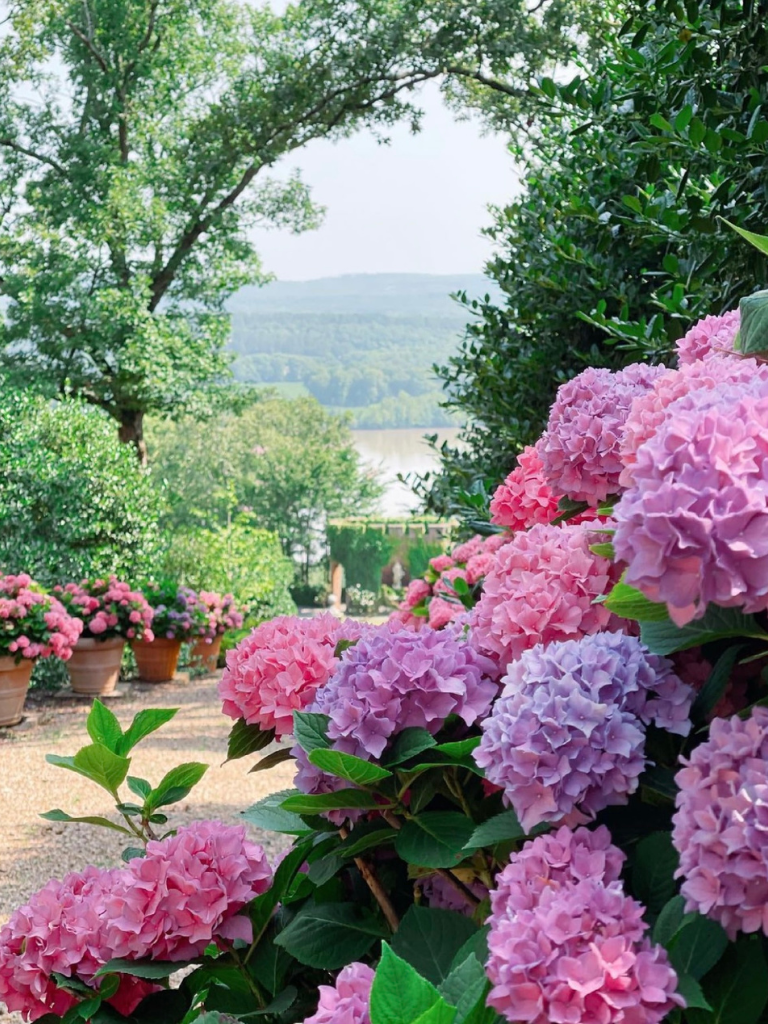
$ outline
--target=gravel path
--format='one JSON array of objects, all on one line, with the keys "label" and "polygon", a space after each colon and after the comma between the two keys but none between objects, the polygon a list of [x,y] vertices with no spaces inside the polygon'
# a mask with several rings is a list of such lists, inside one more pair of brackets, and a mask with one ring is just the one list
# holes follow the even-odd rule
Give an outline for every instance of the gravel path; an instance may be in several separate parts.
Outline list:
[{"label": "gravel path", "polygon": [[[84,778],[46,763],[45,754],[71,755],[88,740],[85,725],[90,700],[63,695],[40,701],[28,700],[26,721],[13,729],[0,729],[0,810],[3,837],[0,846],[0,924],[7,919],[11,911],[52,876],[57,877],[90,863],[103,866],[117,864],[124,837],[120,834],[86,825],[50,823],[38,817],[40,812],[59,807],[73,815],[110,814],[109,796]],[[291,786],[293,773],[290,762],[251,776],[247,770],[259,755],[222,766],[231,721],[222,715],[216,692],[216,676],[155,686],[132,684],[123,686],[121,696],[106,700],[123,724],[143,707],[180,707],[176,718],[137,747],[130,772],[156,784],[169,768],[184,761],[202,761],[212,766],[186,802],[169,808],[170,824],[179,825],[200,817],[237,823],[240,811],[265,795]],[[251,832],[270,854],[278,853],[286,844],[278,835]],[[17,1015],[4,1015],[0,1007],[0,1024],[15,1024],[22,1019]]]}]

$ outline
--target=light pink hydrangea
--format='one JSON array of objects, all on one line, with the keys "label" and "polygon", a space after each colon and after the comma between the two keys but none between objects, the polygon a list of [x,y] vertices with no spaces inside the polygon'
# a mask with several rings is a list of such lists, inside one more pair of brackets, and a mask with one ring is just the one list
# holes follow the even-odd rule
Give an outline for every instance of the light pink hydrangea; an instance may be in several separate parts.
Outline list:
[{"label": "light pink hydrangea", "polygon": [[679,363],[682,365],[732,352],[734,348],[735,339],[740,327],[740,311],[736,309],[719,316],[708,316],[694,324],[684,336],[678,340],[676,347]]},{"label": "light pink hydrangea", "polygon": [[599,535],[583,524],[565,524],[561,526],[539,525],[518,534],[497,552],[495,565],[485,578],[483,593],[470,618],[470,638],[478,649],[494,658],[503,670],[524,651],[540,643],[577,638],[616,626],[618,622],[604,606],[594,600],[606,593],[617,577],[618,570],[609,560],[593,553],[589,546],[599,540]]},{"label": "light pink hydrangea", "polygon": [[649,390],[641,394],[633,400],[621,438],[621,457],[623,464],[620,481],[622,487],[630,487],[633,482],[633,468],[637,460],[637,452],[641,445],[654,436],[669,412],[682,409],[677,403],[699,391],[709,391],[726,384],[754,386],[757,381],[768,381],[768,365],[758,363],[755,359],[713,355],[709,359],[683,364],[679,370],[668,370],[657,379]]},{"label": "light pink hydrangea", "polygon": [[544,475],[544,467],[536,447],[528,445],[518,456],[516,466],[494,493],[490,506],[491,522],[514,531],[525,530],[536,524],[548,524],[559,515],[558,499],[551,489]]},{"label": "light pink hydrangea", "polygon": [[252,931],[249,919],[237,913],[256,896],[266,891],[271,884],[272,873],[262,847],[248,841],[243,826],[228,826],[216,821],[201,821],[179,830],[175,836],[147,843],[146,856],[130,861],[105,898],[106,919],[104,925],[107,946],[115,957],[141,959],[150,956],[155,959],[176,961],[195,958],[215,939],[250,941]]},{"label": "light pink hydrangea", "polygon": [[680,857],[678,876],[683,879],[681,890],[687,901],[686,909],[698,911],[718,921],[733,940],[739,931],[768,933],[768,718],[768,708],[755,707],[749,718],[716,719],[711,723],[709,738],[694,749],[675,778],[679,789],[672,839]]},{"label": "light pink hydrangea", "polygon": [[370,995],[374,977],[374,972],[372,968],[360,962],[354,962],[341,969],[334,986],[319,985],[319,1003],[316,1013],[305,1019],[304,1024],[370,1024]]},{"label": "light pink hydrangea", "polygon": [[486,576],[493,566],[496,553],[484,550],[468,559],[465,569],[467,582],[471,586],[475,585]]},{"label": "light pink hydrangea", "polygon": [[614,509],[616,528],[613,540],[617,558],[628,563],[626,582],[642,591],[652,601],[665,603],[674,622],[680,626],[703,614],[708,603],[758,612],[768,608],[768,386],[759,381],[748,387],[723,386],[689,396],[682,410],[676,402],[656,434],[638,450],[633,484]]},{"label": "light pink hydrangea", "polygon": [[642,905],[626,896],[617,877],[624,855],[612,845],[606,829],[590,833],[562,828],[554,835],[539,838],[524,846],[498,878],[496,890],[492,892],[487,972],[493,986],[487,1002],[513,1024],[580,1024],[587,1021],[607,1024],[658,1024],[675,1007],[685,1003],[676,993],[677,979],[664,950],[647,939]]},{"label": "light pink hydrangea", "polygon": [[556,495],[564,495],[594,507],[619,490],[619,479],[623,466],[620,454],[621,435],[633,400],[649,389],[666,368],[638,363],[619,371],[589,368],[559,388],[550,413],[547,429],[536,447],[542,462],[545,479]]},{"label": "light pink hydrangea", "polygon": [[233,650],[227,653],[226,666],[219,684],[219,694],[223,702],[223,713],[235,719],[242,717],[249,724],[257,724],[264,730],[275,729],[277,737],[292,734],[294,710],[304,710],[311,703],[318,688],[325,685],[338,665],[335,650],[340,640],[358,640],[366,627],[352,620],[340,621],[327,613],[311,618],[303,619],[291,616],[278,617],[259,626]]}]

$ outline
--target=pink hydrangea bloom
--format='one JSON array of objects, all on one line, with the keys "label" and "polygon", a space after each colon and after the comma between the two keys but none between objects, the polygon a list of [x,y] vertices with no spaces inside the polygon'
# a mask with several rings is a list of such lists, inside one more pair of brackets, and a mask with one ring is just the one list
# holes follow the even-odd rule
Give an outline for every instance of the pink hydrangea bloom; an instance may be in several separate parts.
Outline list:
[{"label": "pink hydrangea bloom", "polygon": [[374,975],[373,969],[364,963],[354,962],[341,969],[334,986],[319,986],[319,1003],[316,1013],[305,1019],[304,1024],[370,1024],[370,996]]},{"label": "pink hydrangea bloom", "polygon": [[633,400],[648,389],[665,369],[644,364],[634,364],[621,371],[589,368],[559,388],[551,410],[547,429],[537,445],[545,479],[556,495],[566,495],[572,499],[586,502],[593,507],[619,491],[619,479],[623,467],[620,455],[621,435]]},{"label": "pink hydrangea bloom", "polygon": [[452,550],[451,557],[454,563],[458,565],[464,565],[474,556],[480,553],[483,549],[483,538],[476,534],[469,540],[458,545]]},{"label": "pink hydrangea bloom", "polygon": [[429,608],[428,624],[431,628],[437,630],[441,629],[457,619],[465,610],[463,605],[455,601],[450,601],[438,596],[434,596],[429,603],[428,610]]},{"label": "pink hydrangea bloom", "polygon": [[687,901],[687,910],[696,910],[718,921],[733,940],[738,931],[768,933],[768,763],[768,709],[756,706],[748,719],[716,719],[711,723],[709,738],[694,749],[675,778],[679,789],[672,839],[680,857],[678,876],[684,878],[681,890]]},{"label": "pink hydrangea bloom", "polygon": [[493,985],[487,1002],[513,1024],[543,1024],[590,1021],[605,1024],[656,1024],[684,1000],[676,994],[677,978],[664,950],[646,938],[642,905],[626,896],[617,877],[624,855],[612,845],[606,829],[591,833],[564,829],[526,844],[497,879],[497,887],[491,894],[488,975]]},{"label": "pink hydrangea bloom", "polygon": [[630,487],[633,482],[633,468],[637,460],[637,452],[641,445],[655,435],[670,410],[678,410],[684,407],[676,404],[699,390],[709,391],[725,384],[753,385],[760,380],[768,382],[768,365],[758,363],[755,359],[713,355],[710,359],[683,364],[679,370],[668,370],[656,379],[651,388],[634,399],[622,433],[620,449],[623,468],[620,477],[621,487]]},{"label": "pink hydrangea bloom", "polygon": [[495,553],[484,550],[470,558],[466,565],[466,578],[469,585],[473,586],[486,576],[493,566],[495,558]]},{"label": "pink hydrangea bloom", "polygon": [[[77,1002],[74,997],[57,987],[51,976],[55,973],[78,979],[95,987],[94,975],[113,955],[106,941],[103,928],[106,898],[110,888],[123,873],[119,868],[110,872],[89,866],[84,871],[67,875],[62,882],[52,880],[23,906],[14,912],[9,921],[0,931],[0,1000],[11,1012],[20,1010],[26,1020],[35,1020],[47,1013],[62,1015]],[[124,1013],[130,1014],[143,997],[155,989],[150,983],[123,975],[119,991],[109,1002]]]},{"label": "pink hydrangea bloom", "polygon": [[435,573],[440,574],[453,567],[454,563],[450,555],[445,554],[432,558],[429,563],[430,566]]},{"label": "pink hydrangea bloom", "polygon": [[219,684],[224,714],[236,719],[242,717],[249,724],[257,724],[264,729],[275,729],[278,738],[292,733],[293,711],[305,709],[311,702],[318,688],[325,685],[338,665],[335,649],[340,640],[356,640],[366,627],[352,620],[340,621],[327,613],[312,618],[278,617],[259,626],[233,650],[227,653],[226,666]]},{"label": "pink hydrangea bloom", "polygon": [[83,623],[80,618],[70,615],[58,599],[36,585],[27,574],[0,576],[0,655],[14,656],[16,660],[55,657],[66,661],[71,657],[72,649],[81,635]]},{"label": "pink hydrangea bloom", "polygon": [[602,604],[595,604],[595,599],[606,593],[619,572],[608,560],[593,553],[589,547],[600,538],[584,524],[565,524],[561,526],[539,525],[518,534],[497,552],[495,565],[485,578],[483,593],[470,618],[470,638],[480,651],[496,659],[502,671],[524,651],[540,643],[577,638],[609,628],[618,622]]},{"label": "pink hydrangea bloom", "polygon": [[494,493],[490,506],[492,523],[506,527],[513,531],[525,530],[534,525],[551,523],[559,514],[558,499],[551,489],[544,475],[544,467],[538,452],[534,446],[527,446],[518,457],[516,466]]},{"label": "pink hydrangea bloom", "polygon": [[151,641],[155,638],[151,628],[154,611],[141,592],[131,589],[129,584],[112,575],[108,579],[86,580],[55,587],[54,592],[69,614],[77,616],[83,621],[85,636],[98,638],[123,637]]},{"label": "pink hydrangea bloom", "polygon": [[[420,881],[421,892],[429,907],[439,909],[458,912],[471,918],[476,906],[456,887],[439,875],[430,875]],[[487,887],[477,880],[467,882],[467,888],[480,901],[486,900],[489,895]]]},{"label": "pink hydrangea bloom", "polygon": [[227,630],[233,630],[241,628],[243,621],[243,616],[236,606],[233,594],[221,594],[201,590],[197,596],[200,604],[206,609],[207,619],[200,634],[209,642],[213,642],[214,637],[223,635]]},{"label": "pink hydrangea bloom", "polygon": [[694,324],[684,336],[678,340],[676,347],[679,363],[682,365],[733,351],[735,339],[740,327],[740,311],[736,309],[719,316],[708,316]]},{"label": "pink hydrangea bloom", "polygon": [[673,405],[658,432],[638,450],[633,484],[615,507],[616,530],[613,540],[617,557],[628,563],[626,582],[642,591],[652,601],[666,603],[672,619],[680,626],[703,614],[708,602],[756,613],[768,608],[768,385],[759,380],[749,387],[723,386],[689,396],[683,409]]},{"label": "pink hydrangea bloom", "polygon": [[482,724],[483,738],[474,756],[490,781],[503,787],[505,803],[512,806],[526,832],[542,822],[589,820],[607,806],[626,803],[647,763],[644,752],[645,726],[651,723],[681,735],[688,735],[693,690],[678,679],[669,660],[650,653],[637,638],[621,633],[601,633],[576,640],[535,647],[512,663],[503,681],[504,691]]}]

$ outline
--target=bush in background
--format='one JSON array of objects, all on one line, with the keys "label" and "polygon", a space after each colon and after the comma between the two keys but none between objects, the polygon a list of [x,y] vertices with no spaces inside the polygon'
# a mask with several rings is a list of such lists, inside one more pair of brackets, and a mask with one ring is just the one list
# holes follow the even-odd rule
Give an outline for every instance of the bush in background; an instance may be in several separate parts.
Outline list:
[{"label": "bush in background", "polygon": [[112,573],[130,581],[147,574],[147,567],[156,564],[160,552],[159,501],[148,476],[139,466],[132,450],[118,441],[108,415],[72,399],[53,403],[4,387],[0,396],[0,566],[4,572],[27,572],[44,586]]}]

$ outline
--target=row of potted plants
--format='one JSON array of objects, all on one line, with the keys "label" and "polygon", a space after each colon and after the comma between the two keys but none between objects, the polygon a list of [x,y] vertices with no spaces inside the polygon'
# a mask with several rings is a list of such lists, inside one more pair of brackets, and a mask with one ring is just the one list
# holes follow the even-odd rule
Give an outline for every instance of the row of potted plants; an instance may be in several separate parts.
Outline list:
[{"label": "row of potted plants", "polygon": [[131,644],[141,679],[148,682],[166,682],[174,677],[182,643],[193,643],[192,658],[210,669],[215,668],[224,632],[241,627],[243,621],[232,596],[195,590],[169,582],[145,586],[141,592],[113,576],[56,586],[48,593],[26,574],[0,576],[0,727],[19,723],[35,660],[54,656],[67,662],[73,691],[89,695],[107,695],[113,692],[118,680],[126,642]]}]

